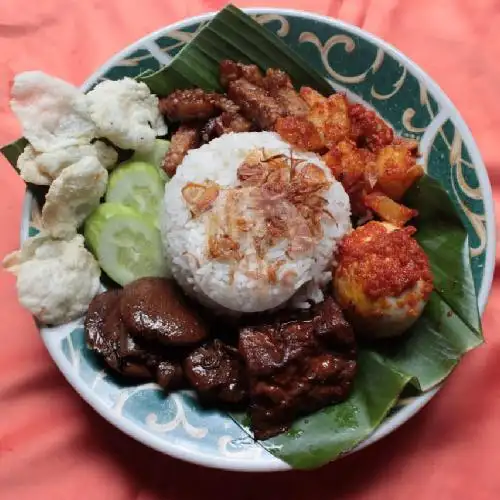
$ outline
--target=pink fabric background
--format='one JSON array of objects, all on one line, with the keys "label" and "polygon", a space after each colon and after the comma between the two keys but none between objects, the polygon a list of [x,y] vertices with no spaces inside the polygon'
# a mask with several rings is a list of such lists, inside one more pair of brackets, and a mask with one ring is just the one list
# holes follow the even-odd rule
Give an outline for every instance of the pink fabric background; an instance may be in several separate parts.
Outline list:
[{"label": "pink fabric background", "polygon": [[[43,347],[31,318],[17,303],[13,277],[0,272],[0,498],[4,500],[115,499],[168,500],[260,498],[398,500],[405,498],[494,500],[500,498],[500,386],[500,281],[496,280],[483,322],[487,344],[468,355],[436,398],[421,413],[389,437],[363,451],[317,471],[251,475],[203,469],[161,455],[128,438],[95,414],[66,383]],[[496,200],[500,195],[500,100],[498,96],[500,85],[500,3],[495,0],[321,0],[261,1],[256,4],[312,10],[354,23],[388,40],[423,67],[456,103],[476,138],[488,168]],[[38,68],[78,84],[115,52],[146,33],[183,18],[222,7],[222,0],[163,1],[159,0],[40,0],[27,2],[0,0],[0,144],[16,138],[20,131],[8,109],[8,83],[16,72]],[[18,231],[24,185],[4,160],[0,160],[0,257],[18,247]],[[242,1],[239,6],[251,6],[252,2]]]}]

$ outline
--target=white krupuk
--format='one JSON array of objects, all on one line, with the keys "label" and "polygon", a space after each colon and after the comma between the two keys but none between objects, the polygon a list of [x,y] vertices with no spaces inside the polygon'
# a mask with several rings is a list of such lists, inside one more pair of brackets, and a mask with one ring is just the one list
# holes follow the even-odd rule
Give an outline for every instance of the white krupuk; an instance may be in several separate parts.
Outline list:
[{"label": "white krupuk", "polygon": [[40,71],[28,71],[17,75],[12,86],[10,104],[23,129],[23,134],[37,152],[47,152],[80,144],[87,144],[95,137],[96,129],[95,125],[90,117],[86,97],[83,92],[72,85],[58,78],[47,75]]},{"label": "white krupuk", "polygon": [[42,229],[55,238],[63,238],[73,236],[78,228],[97,206],[106,189],[108,176],[108,172],[95,157],[85,157],[76,163],[64,169],[63,171],[51,185],[47,194],[42,211]]},{"label": "white krupuk", "polygon": [[108,139],[121,148],[142,151],[147,151],[153,148],[156,136],[166,135],[167,129],[158,108],[158,97],[152,94],[146,84],[129,78],[125,78],[117,81],[106,80],[101,82],[86,95],[91,117],[98,129],[98,135]]},{"label": "white krupuk", "polygon": [[96,159],[100,162],[102,166],[108,169],[115,165],[118,159],[118,155],[115,149],[100,141],[96,141],[92,144],[74,145],[58,149],[43,153],[36,152],[32,146],[28,145],[18,159],[17,166],[24,181],[39,185],[50,185],[61,173],[64,169],[73,164],[86,157],[91,157]]},{"label": "white krupuk", "polygon": [[70,240],[55,240],[44,234],[41,234],[25,241],[21,249],[9,255],[4,259],[3,267],[17,275],[17,289],[20,302],[27,309],[41,322],[54,325],[66,323],[84,314],[92,298],[98,293],[100,285],[100,269],[95,259],[84,247],[84,238],[80,235],[76,235]]}]

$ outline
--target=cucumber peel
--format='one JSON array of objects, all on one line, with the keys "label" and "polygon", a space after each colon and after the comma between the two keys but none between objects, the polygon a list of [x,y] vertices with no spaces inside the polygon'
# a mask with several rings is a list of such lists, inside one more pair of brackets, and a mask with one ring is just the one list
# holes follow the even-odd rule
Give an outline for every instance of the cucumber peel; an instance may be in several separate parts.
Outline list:
[{"label": "cucumber peel", "polygon": [[163,250],[160,232],[156,225],[156,221],[150,216],[140,213],[129,207],[112,203],[103,203],[86,220],[84,228],[84,234],[87,245],[98,261],[102,269],[109,277],[122,286],[142,277],[170,277],[170,271]]},{"label": "cucumber peel", "polygon": [[164,193],[164,182],[160,174],[159,169],[149,163],[142,161],[128,161],[118,166],[109,176],[107,191],[105,196],[106,202],[110,203],[121,204],[132,208],[141,213],[151,217],[157,220],[160,214],[161,205]]},{"label": "cucumber peel", "polygon": [[154,147],[150,151],[146,152],[142,152],[136,151],[131,158],[130,161],[139,161],[149,163],[153,165],[158,169],[163,180],[167,181],[169,178],[164,171],[162,167],[163,160],[166,154],[170,147],[170,141],[163,139],[155,139]]}]

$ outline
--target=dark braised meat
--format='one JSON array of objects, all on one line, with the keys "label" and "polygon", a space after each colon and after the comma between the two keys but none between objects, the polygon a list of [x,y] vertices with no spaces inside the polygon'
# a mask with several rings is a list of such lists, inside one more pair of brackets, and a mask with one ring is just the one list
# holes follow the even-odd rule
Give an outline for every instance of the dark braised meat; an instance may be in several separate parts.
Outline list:
[{"label": "dark braised meat", "polygon": [[270,96],[266,90],[242,78],[234,81],[230,81],[228,85],[228,97],[240,106],[241,114],[264,130],[272,128],[277,119],[281,116],[285,114],[284,110],[277,100]]},{"label": "dark braised meat", "polygon": [[186,377],[203,401],[210,403],[218,402],[231,403],[239,403],[247,397],[246,380],[243,363],[240,355],[236,349],[216,339],[210,343],[203,345],[188,355],[184,362],[184,370]]},{"label": "dark braised meat", "polygon": [[194,89],[189,89],[177,90],[166,97],[160,98],[159,104],[160,112],[165,115],[171,121],[177,121],[184,122],[206,120],[218,114],[222,111],[236,112],[240,109],[235,104],[226,97],[216,93],[210,93],[198,88]]},{"label": "dark braised meat", "polygon": [[133,336],[148,341],[155,341],[167,346],[183,346],[195,344],[205,339],[207,335],[207,328],[192,307],[188,306],[184,300],[181,292],[173,280],[168,280],[160,278],[142,278],[124,286],[123,295],[120,306],[124,324]]},{"label": "dark braised meat", "polygon": [[219,67],[220,75],[220,81],[224,89],[228,87],[229,82],[243,78],[252,83],[259,86],[263,86],[263,77],[261,71],[257,66],[252,64],[248,65],[230,60],[222,60]]},{"label": "dark braised meat", "polygon": [[202,129],[201,133],[203,142],[208,142],[213,139],[227,133],[247,132],[252,129],[252,124],[239,113],[223,112],[221,115],[210,119]]},{"label": "dark braised meat", "polygon": [[181,362],[177,360],[162,360],[155,365],[155,378],[157,383],[166,390],[173,390],[182,387],[185,381],[183,372]]},{"label": "dark braised meat", "polygon": [[330,404],[344,400],[349,393],[356,370],[356,349],[354,335],[349,325],[344,319],[340,310],[331,297],[317,306],[307,319],[284,321],[243,328],[240,333],[239,350],[243,357],[249,378],[250,398],[250,413],[253,431],[257,439],[266,439],[286,430],[297,416],[315,411]]},{"label": "dark braised meat", "polygon": [[121,316],[121,302],[123,298],[123,290],[110,290],[96,296],[91,303],[85,321],[85,332],[87,345],[95,352],[113,369],[120,374],[133,379],[154,380],[166,390],[174,390],[184,385],[184,379],[180,359],[183,353],[173,350],[168,353],[161,345],[153,343],[141,343],[128,333]]},{"label": "dark braised meat", "polygon": [[200,131],[195,127],[185,125],[181,125],[177,131],[172,135],[170,147],[164,158],[162,168],[171,178],[175,173],[177,168],[180,164],[189,150],[197,148],[199,146],[200,138]]},{"label": "dark braised meat", "polygon": [[133,378],[146,379],[153,378],[151,370],[146,364],[146,352],[138,346],[125,329],[120,314],[120,302],[122,294],[122,290],[111,290],[95,296],[89,307],[84,326],[87,345],[103,358],[108,365],[120,374]]},{"label": "dark braised meat", "polygon": [[385,123],[376,113],[366,108],[360,104],[353,104],[349,106],[349,115],[351,122],[351,134],[352,138],[356,143],[358,147],[366,147],[375,153],[380,149],[392,143],[394,138],[394,134],[392,128]]},{"label": "dark braised meat", "polygon": [[271,96],[275,98],[284,110],[287,116],[304,117],[308,114],[309,108],[305,101],[300,96],[294,88],[290,78],[287,73],[279,69],[274,69],[270,68],[266,71],[266,75],[263,81],[263,86],[267,89]]}]

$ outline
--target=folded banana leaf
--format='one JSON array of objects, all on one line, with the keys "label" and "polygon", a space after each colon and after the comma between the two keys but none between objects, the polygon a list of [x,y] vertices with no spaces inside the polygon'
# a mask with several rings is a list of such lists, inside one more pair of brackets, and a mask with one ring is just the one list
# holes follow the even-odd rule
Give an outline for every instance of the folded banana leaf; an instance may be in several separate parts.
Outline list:
[{"label": "folded banana leaf", "polygon": [[[359,371],[350,398],[343,403],[326,408],[308,417],[297,420],[289,432],[260,443],[267,450],[296,468],[311,468],[319,466],[350,450],[370,435],[382,421],[397,401],[401,393],[409,383],[419,390],[425,391],[439,384],[454,368],[464,353],[482,343],[481,326],[470,265],[467,233],[446,192],[436,180],[426,176],[411,189],[405,200],[406,205],[418,210],[420,215],[416,222],[418,231],[417,238],[429,257],[435,279],[435,290],[421,318],[403,337],[389,344],[362,348],[359,358]],[[230,58],[257,65],[264,70],[270,67],[279,67],[288,72],[296,86],[308,85],[323,93],[331,93],[332,89],[325,79],[279,39],[231,4],[224,9],[179,53],[170,66],[141,78],[157,95],[165,95],[175,89],[198,86],[207,90],[220,90],[218,79],[218,61]],[[23,138],[3,148],[2,152],[14,167],[26,143]],[[247,415],[231,414],[233,418],[250,434]]]}]

